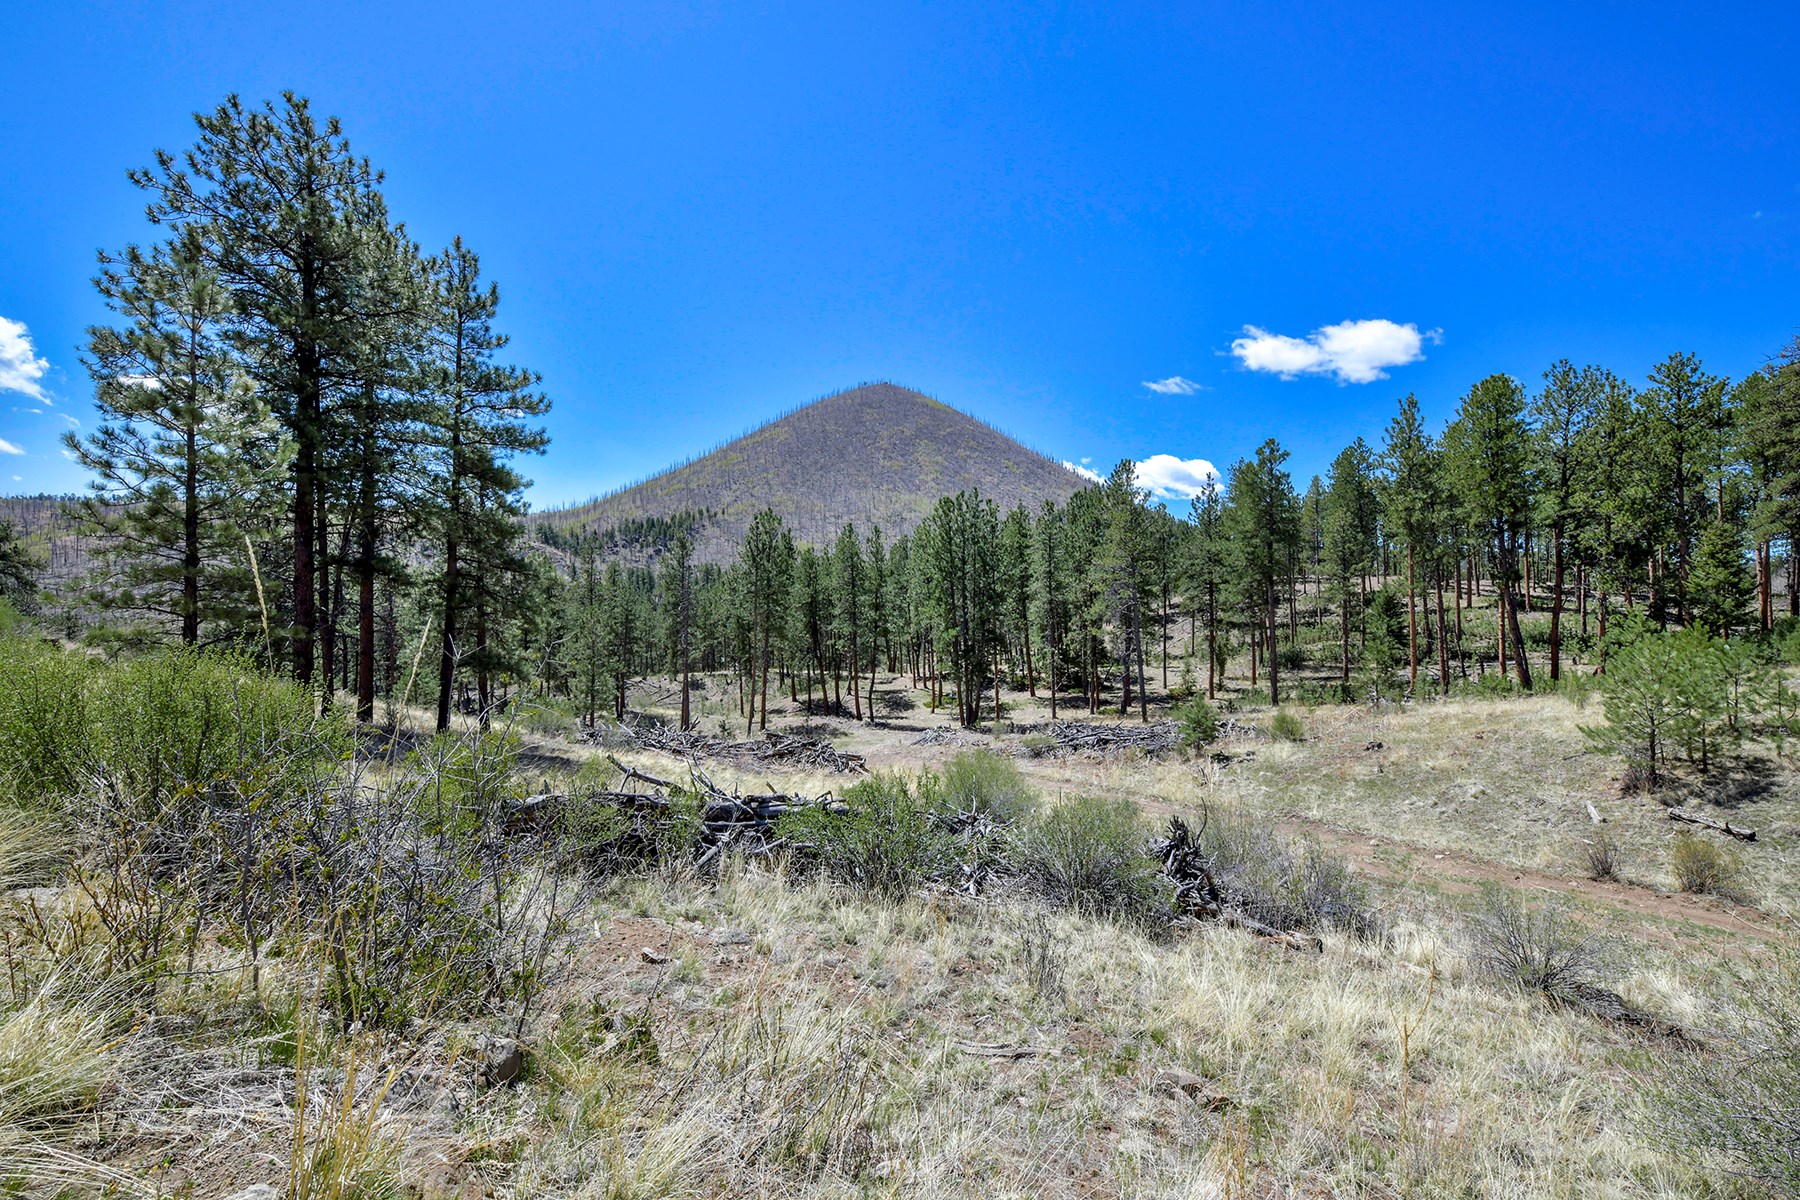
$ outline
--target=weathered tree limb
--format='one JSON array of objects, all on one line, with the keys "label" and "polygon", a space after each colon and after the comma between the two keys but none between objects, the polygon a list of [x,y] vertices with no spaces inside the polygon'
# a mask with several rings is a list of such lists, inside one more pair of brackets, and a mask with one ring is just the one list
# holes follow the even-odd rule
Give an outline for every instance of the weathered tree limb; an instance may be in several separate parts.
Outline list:
[{"label": "weathered tree limb", "polygon": [[1721,821],[1696,814],[1686,812],[1678,808],[1671,808],[1667,814],[1672,821],[1684,822],[1726,834],[1738,840],[1746,842],[1755,842],[1757,837],[1755,830],[1733,825],[1726,821]]}]

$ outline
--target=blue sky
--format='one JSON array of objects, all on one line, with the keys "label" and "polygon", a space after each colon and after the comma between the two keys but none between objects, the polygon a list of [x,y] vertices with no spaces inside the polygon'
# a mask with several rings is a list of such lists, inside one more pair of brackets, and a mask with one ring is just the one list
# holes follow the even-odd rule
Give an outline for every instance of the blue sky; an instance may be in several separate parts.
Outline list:
[{"label": "blue sky", "polygon": [[192,141],[190,114],[232,91],[260,100],[292,87],[343,119],[354,146],[387,171],[390,206],[429,249],[462,234],[503,289],[502,324],[555,401],[549,455],[525,464],[540,507],[609,491],[809,399],[860,381],[890,378],[967,409],[1058,459],[1154,460],[1157,479],[1198,458],[1225,465],[1273,434],[1292,450],[1300,483],[1358,433],[1374,438],[1407,391],[1439,422],[1475,378],[1502,370],[1532,382],[1557,356],[1601,363],[1636,381],[1667,352],[1689,349],[1732,378],[1756,368],[1800,330],[1800,10],[1792,3],[1477,5],[545,4],[46,4],[9,7],[0,108],[0,491],[74,490],[82,478],[55,445],[62,429],[94,420],[77,345],[102,311],[89,284],[95,251],[150,235],[124,171]]}]

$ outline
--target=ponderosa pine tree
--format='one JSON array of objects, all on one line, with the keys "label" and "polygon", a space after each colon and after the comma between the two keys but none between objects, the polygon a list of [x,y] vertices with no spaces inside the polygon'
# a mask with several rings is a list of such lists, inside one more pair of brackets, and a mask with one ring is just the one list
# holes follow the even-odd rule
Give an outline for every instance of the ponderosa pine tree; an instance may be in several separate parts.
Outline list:
[{"label": "ponderosa pine tree", "polygon": [[880,527],[876,526],[869,531],[864,544],[864,555],[867,574],[867,589],[866,604],[868,615],[869,645],[868,654],[869,670],[866,702],[869,719],[875,721],[875,690],[883,643],[891,644],[889,562]]},{"label": "ponderosa pine tree", "polygon": [[1184,566],[1184,585],[1190,617],[1190,658],[1194,651],[1195,618],[1205,620],[1207,660],[1207,694],[1209,699],[1216,698],[1220,662],[1218,631],[1221,597],[1225,591],[1231,556],[1223,521],[1224,507],[1223,488],[1215,477],[1190,503],[1190,532],[1187,539]]},{"label": "ponderosa pine tree", "polygon": [[1714,518],[1709,493],[1716,452],[1725,424],[1725,381],[1705,373],[1696,355],[1674,353],[1650,371],[1650,386],[1641,394],[1645,419],[1645,446],[1656,471],[1658,493],[1663,499],[1658,543],[1663,565],[1656,571],[1656,591],[1665,617],[1670,604],[1681,621],[1689,620],[1687,589],[1694,541],[1708,520]]},{"label": "ponderosa pine tree", "polygon": [[9,604],[19,611],[29,611],[34,607],[33,600],[36,590],[36,575],[42,566],[25,544],[11,521],[0,518],[0,603]]},{"label": "ponderosa pine tree", "polygon": [[1288,474],[1283,468],[1289,454],[1271,437],[1259,447],[1254,460],[1241,460],[1231,468],[1224,522],[1234,553],[1239,601],[1247,613],[1260,613],[1272,705],[1280,705],[1279,662],[1277,643],[1279,601],[1293,562],[1292,550],[1299,537],[1298,507]]},{"label": "ponderosa pine tree", "polygon": [[1580,465],[1574,508],[1583,515],[1574,537],[1577,553],[1596,584],[1598,636],[1604,646],[1611,594],[1618,592],[1629,605],[1639,570],[1648,558],[1654,492],[1648,454],[1643,448],[1644,430],[1630,386],[1609,371],[1595,370],[1595,410],[1578,436],[1577,459]]},{"label": "ponderosa pine tree", "polygon": [[1033,618],[1038,625],[1046,672],[1052,720],[1056,720],[1061,683],[1060,672],[1067,612],[1064,551],[1064,514],[1052,500],[1045,500],[1033,525],[1031,596]]},{"label": "ponderosa pine tree", "polygon": [[1407,626],[1408,692],[1416,695],[1419,648],[1417,609],[1417,563],[1432,552],[1434,497],[1437,487],[1435,449],[1421,419],[1416,397],[1409,395],[1400,401],[1400,411],[1388,426],[1382,461],[1387,476],[1380,491],[1385,527],[1405,547],[1407,584],[1406,622]]},{"label": "ponderosa pine tree", "polygon": [[1036,696],[1035,662],[1032,651],[1031,634],[1032,524],[1030,515],[1021,504],[1006,515],[1001,525],[998,553],[1004,626],[1016,665],[1021,668],[1030,694]]},{"label": "ponderosa pine tree", "polygon": [[691,536],[685,527],[677,530],[671,542],[669,554],[662,564],[662,585],[672,663],[681,683],[679,727],[684,732],[692,727],[690,702],[692,663],[692,639],[694,619],[694,589]]},{"label": "ponderosa pine tree", "polygon": [[168,618],[186,645],[241,638],[256,626],[257,609],[245,538],[260,538],[272,513],[258,510],[282,467],[273,421],[226,345],[233,299],[210,269],[199,230],[190,225],[167,244],[102,256],[96,287],[121,324],[90,328],[86,358],[102,423],[84,439],[68,433],[63,441],[70,456],[93,474],[92,495],[77,508],[83,528],[100,537],[105,568],[91,596],[104,608]]},{"label": "ponderosa pine tree", "polygon": [[975,490],[941,499],[915,535],[916,566],[925,582],[926,609],[939,670],[947,665],[957,688],[960,724],[972,729],[979,723],[983,677],[994,667],[994,652],[1000,641],[1000,600],[996,568],[999,519],[996,506]]},{"label": "ponderosa pine tree", "polygon": [[1144,568],[1147,546],[1144,506],[1148,494],[1135,484],[1135,464],[1129,459],[1117,464],[1100,490],[1104,503],[1103,534],[1091,567],[1098,606],[1094,614],[1098,626],[1111,626],[1117,643],[1121,682],[1120,715],[1128,714],[1132,701],[1134,672],[1141,718],[1148,722],[1147,701],[1145,697],[1142,630],[1147,580]]},{"label": "ponderosa pine tree", "polygon": [[1562,629],[1566,584],[1566,552],[1571,528],[1582,519],[1583,473],[1592,467],[1582,457],[1583,441],[1605,394],[1606,375],[1594,366],[1577,368],[1565,358],[1553,364],[1543,375],[1544,386],[1532,402],[1530,416],[1533,426],[1533,468],[1536,484],[1536,522],[1552,535],[1552,594],[1549,655],[1549,676],[1553,683],[1561,678]]},{"label": "ponderosa pine tree", "polygon": [[1351,678],[1350,634],[1353,616],[1360,621],[1361,582],[1368,570],[1373,551],[1375,532],[1372,520],[1375,509],[1373,486],[1369,470],[1370,454],[1360,438],[1333,460],[1323,505],[1322,530],[1322,568],[1339,611],[1341,679],[1347,686]]},{"label": "ponderosa pine tree", "polygon": [[1776,360],[1743,381],[1735,391],[1740,451],[1752,475],[1754,496],[1750,517],[1751,527],[1760,544],[1761,576],[1761,622],[1766,629],[1772,622],[1772,544],[1780,540],[1787,544],[1790,569],[1788,592],[1790,614],[1800,616],[1800,581],[1793,578],[1792,567],[1800,550],[1800,339],[1796,339]]},{"label": "ponderosa pine tree", "polygon": [[1509,376],[1493,374],[1475,385],[1463,399],[1457,416],[1446,433],[1447,464],[1462,503],[1473,522],[1482,528],[1494,549],[1501,641],[1509,644],[1519,683],[1528,691],[1532,685],[1529,662],[1518,623],[1519,539],[1528,523],[1530,442],[1523,389]]},{"label": "ponderosa pine tree", "polygon": [[1736,525],[1728,520],[1713,520],[1706,525],[1696,540],[1687,591],[1690,610],[1694,624],[1727,639],[1733,627],[1740,622],[1756,590],[1756,580],[1747,568],[1743,536]]},{"label": "ponderosa pine tree", "polygon": [[513,454],[541,452],[548,438],[528,421],[548,411],[549,399],[533,391],[539,379],[535,373],[493,361],[510,340],[492,327],[500,299],[496,286],[481,282],[478,257],[458,240],[443,254],[428,261],[433,313],[427,348],[428,385],[433,410],[427,427],[433,436],[434,473],[431,498],[439,553],[438,589],[439,649],[437,729],[448,728],[458,660],[471,648],[462,645],[463,621],[472,607],[464,577],[465,557],[479,557],[498,564],[516,531],[517,501],[525,483],[504,461]]},{"label": "ponderosa pine tree", "polygon": [[212,273],[231,298],[232,341],[263,402],[276,414],[292,448],[287,458],[292,525],[290,652],[296,679],[313,683],[319,622],[319,488],[326,413],[341,365],[351,363],[363,323],[370,315],[360,283],[364,239],[358,222],[367,210],[366,195],[380,179],[366,161],[355,158],[336,120],[316,121],[306,100],[288,92],[279,103],[249,109],[233,94],[211,114],[196,114],[199,141],[181,157],[159,150],[154,167],[130,173],[133,183],[150,194],[149,217],[156,224],[196,231]]},{"label": "ponderosa pine tree", "polygon": [[[341,398],[328,415],[319,494],[341,510],[349,561],[336,563],[322,557],[320,562],[352,574],[356,593],[357,626],[354,689],[357,721],[373,722],[376,689],[377,584],[393,587],[405,578],[405,547],[426,470],[421,424],[430,418],[424,360],[423,324],[429,311],[429,293],[416,246],[389,225],[379,195],[369,193],[359,227],[362,232],[362,282],[371,299],[354,345],[354,364],[341,382]],[[337,626],[339,604],[335,588],[320,623],[327,633]],[[330,671],[323,671],[326,695],[330,694]],[[318,525],[327,528],[323,512]]]},{"label": "ponderosa pine tree", "polygon": [[867,591],[868,581],[861,541],[853,525],[846,522],[832,551],[834,618],[847,654],[846,674],[849,678],[855,719],[863,720],[863,709],[859,683],[863,653],[869,644]]},{"label": "ponderosa pine tree", "polygon": [[569,640],[566,652],[570,662],[570,673],[578,688],[584,722],[591,727],[596,723],[603,685],[605,649],[602,580],[596,539],[591,532],[578,535],[575,541],[574,579],[566,594]]},{"label": "ponderosa pine tree", "polygon": [[768,713],[767,683],[777,639],[787,620],[789,591],[797,556],[794,541],[786,526],[772,510],[765,508],[753,518],[745,543],[742,563],[751,660],[749,677],[752,688],[746,730],[755,727],[760,699],[761,727],[766,730]]}]

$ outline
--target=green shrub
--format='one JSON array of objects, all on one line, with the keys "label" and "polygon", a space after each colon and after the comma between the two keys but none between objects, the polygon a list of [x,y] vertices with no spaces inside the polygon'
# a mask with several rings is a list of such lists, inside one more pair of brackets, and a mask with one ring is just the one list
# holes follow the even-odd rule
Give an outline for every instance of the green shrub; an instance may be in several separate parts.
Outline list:
[{"label": "green shrub", "polygon": [[801,860],[816,862],[835,880],[894,899],[907,894],[952,861],[954,841],[933,819],[906,778],[898,774],[879,774],[850,787],[844,797],[844,811],[834,812],[824,806],[809,806],[780,819],[778,834],[793,846]]},{"label": "green shrub", "polygon": [[66,653],[44,644],[10,638],[0,639],[0,800],[29,808],[51,807],[81,786],[89,753],[87,701],[89,685],[101,666],[84,655]]},{"label": "green shrub", "polygon": [[1304,740],[1304,727],[1298,715],[1289,710],[1283,709],[1275,713],[1270,722],[1270,733],[1276,740],[1299,742]]},{"label": "green shrub", "polygon": [[335,770],[351,748],[347,726],[338,717],[315,717],[313,695],[297,684],[268,675],[246,657],[181,649],[158,652],[111,666],[93,677],[88,704],[92,766],[114,787],[149,808],[164,805],[178,794],[239,779],[254,780],[259,791],[304,789]]},{"label": "green shrub", "polygon": [[255,780],[257,790],[304,787],[322,771],[331,771],[351,748],[347,729],[340,719],[314,717],[312,695],[293,683],[266,675],[249,658],[181,649],[159,651],[113,664],[43,645],[0,640],[0,788],[12,803],[34,808],[58,806],[97,781],[151,811],[200,789],[224,787],[233,779]]},{"label": "green shrub", "polygon": [[1156,863],[1146,852],[1146,834],[1137,805],[1128,799],[1077,797],[1053,806],[1016,833],[1012,857],[1022,879],[1048,901],[1092,914],[1137,918],[1148,915],[1157,906]]},{"label": "green shrub", "polygon": [[1729,898],[1735,896],[1740,872],[1740,865],[1735,855],[1721,847],[1694,834],[1680,832],[1674,837],[1670,850],[1670,868],[1682,890],[1690,893],[1718,895]]},{"label": "green shrub", "polygon": [[1180,727],[1180,739],[1183,746],[1191,750],[1197,750],[1216,741],[1218,734],[1218,719],[1216,710],[1204,697],[1196,696],[1175,709],[1173,714]]},{"label": "green shrub", "polygon": [[1732,990],[1720,1019],[1725,1035],[1709,1041],[1706,1050],[1658,1056],[1663,1076],[1652,1094],[1651,1123],[1657,1135],[1677,1147],[1723,1155],[1735,1172],[1768,1186],[1775,1195],[1800,1196],[1800,1154],[1796,1153],[1795,1130],[1800,1128],[1800,955],[1790,943],[1753,961]]},{"label": "green shrub", "polygon": [[1003,823],[1011,822],[1024,816],[1036,807],[1038,796],[1011,759],[985,750],[967,750],[957,754],[935,775],[925,775],[918,784],[921,801],[926,807],[942,807],[954,812],[979,812]]}]

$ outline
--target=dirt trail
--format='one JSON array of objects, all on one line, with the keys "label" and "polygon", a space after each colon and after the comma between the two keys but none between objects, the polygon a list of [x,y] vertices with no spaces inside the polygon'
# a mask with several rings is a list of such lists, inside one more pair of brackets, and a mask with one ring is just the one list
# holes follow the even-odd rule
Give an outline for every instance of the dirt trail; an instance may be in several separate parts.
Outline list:
[{"label": "dirt trail", "polygon": [[[1681,933],[1679,925],[1698,926],[1725,934],[1773,940],[1783,935],[1780,920],[1753,908],[1728,904],[1712,897],[1664,892],[1637,884],[1580,879],[1519,867],[1378,835],[1371,835],[1315,821],[1290,819],[1279,822],[1284,831],[1314,837],[1321,845],[1350,861],[1363,876],[1390,884],[1431,888],[1454,895],[1472,894],[1488,883],[1572,897],[1613,909],[1645,936],[1676,946],[1695,936]],[[1416,861],[1403,865],[1380,851],[1397,848]]]}]

